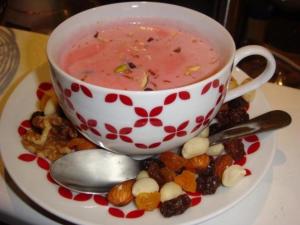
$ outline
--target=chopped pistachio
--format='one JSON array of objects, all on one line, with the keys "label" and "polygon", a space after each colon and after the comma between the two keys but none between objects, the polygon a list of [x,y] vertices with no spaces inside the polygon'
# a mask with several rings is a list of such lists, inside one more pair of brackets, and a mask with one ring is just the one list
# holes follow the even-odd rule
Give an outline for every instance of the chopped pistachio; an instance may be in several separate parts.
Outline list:
[{"label": "chopped pistachio", "polygon": [[146,72],[145,72],[141,82],[141,86],[143,90],[144,89],[147,87],[149,80],[149,74]]},{"label": "chopped pistachio", "polygon": [[187,68],[184,74],[189,76],[190,75],[195,72],[199,71],[200,70],[200,66],[196,65],[197,66],[193,66],[187,67]]},{"label": "chopped pistachio", "polygon": [[127,64],[122,64],[115,68],[114,72],[119,73],[126,73],[130,72],[130,70],[128,64],[126,63]]}]

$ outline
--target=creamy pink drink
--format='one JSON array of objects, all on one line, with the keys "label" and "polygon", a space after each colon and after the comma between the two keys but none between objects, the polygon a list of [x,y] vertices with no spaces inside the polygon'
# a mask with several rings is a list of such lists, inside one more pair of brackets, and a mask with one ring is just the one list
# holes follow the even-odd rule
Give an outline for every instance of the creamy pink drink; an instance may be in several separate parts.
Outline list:
[{"label": "creamy pink drink", "polygon": [[72,76],[89,83],[100,86],[110,88],[128,90],[157,90],[166,89],[188,85],[204,79],[215,73],[221,67],[220,54],[209,41],[202,38],[200,34],[176,26],[169,23],[162,23],[152,20],[143,19],[138,22],[128,21],[117,22],[101,25],[95,28],[93,32],[89,32],[86,36],[78,40],[63,52],[60,63],[63,69]]}]

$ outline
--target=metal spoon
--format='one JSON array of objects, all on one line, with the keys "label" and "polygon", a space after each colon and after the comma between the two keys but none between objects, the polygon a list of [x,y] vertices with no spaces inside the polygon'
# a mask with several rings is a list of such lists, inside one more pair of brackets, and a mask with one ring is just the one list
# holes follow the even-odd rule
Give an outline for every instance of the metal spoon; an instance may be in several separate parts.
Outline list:
[{"label": "metal spoon", "polygon": [[[126,180],[135,178],[140,169],[139,165],[139,161],[133,159],[125,155],[122,155],[99,149],[93,149],[89,150],[79,151],[67,155],[57,160],[51,165],[50,172],[53,179],[59,184],[73,191],[88,193],[102,193],[107,191],[114,185]],[[289,114],[283,111],[278,110],[274,110],[261,115],[246,122],[220,132],[209,137],[210,143],[211,145],[232,139],[250,135],[256,133],[272,130],[284,127],[291,123],[291,118]]]}]

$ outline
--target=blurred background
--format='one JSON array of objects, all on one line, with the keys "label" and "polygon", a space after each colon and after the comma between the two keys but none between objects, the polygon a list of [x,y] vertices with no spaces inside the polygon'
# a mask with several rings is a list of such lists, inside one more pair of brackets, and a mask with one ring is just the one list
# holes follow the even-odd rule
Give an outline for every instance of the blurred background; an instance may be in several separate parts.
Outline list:
[{"label": "blurred background", "polygon": [[[188,7],[201,12],[215,19],[225,26],[232,35],[238,47],[249,44],[257,44],[265,46],[272,51],[276,58],[277,65],[277,69],[275,74],[271,81],[280,85],[284,85],[297,88],[300,88],[300,0],[208,0],[186,1],[170,1],[155,1],[162,2],[171,3]],[[101,5],[126,1],[79,0],[0,0],[0,19],[1,25],[14,28],[48,34],[61,22],[67,18],[83,10]],[[259,57],[253,56],[242,61],[238,66],[254,78],[265,67],[265,60]]]}]

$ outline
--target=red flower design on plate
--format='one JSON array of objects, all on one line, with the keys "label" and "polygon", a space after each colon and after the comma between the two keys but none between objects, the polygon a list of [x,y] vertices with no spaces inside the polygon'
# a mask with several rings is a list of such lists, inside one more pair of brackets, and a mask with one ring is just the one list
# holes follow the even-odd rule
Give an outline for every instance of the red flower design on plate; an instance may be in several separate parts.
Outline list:
[{"label": "red flower design on plate", "polygon": [[82,130],[89,130],[94,134],[98,136],[101,136],[100,132],[96,129],[97,123],[97,121],[93,119],[90,119],[86,120],[83,116],[78,113],[76,113],[77,118],[78,118],[81,123],[80,122],[79,128]]},{"label": "red flower design on plate", "polygon": [[130,134],[132,132],[132,128],[128,127],[121,128],[119,131],[113,126],[110,124],[105,124],[106,129],[111,133],[109,133],[106,136],[106,138],[113,140],[117,139],[118,137],[125,142],[130,143],[132,143],[133,142],[131,138],[126,135]]},{"label": "red flower design on plate", "polygon": [[187,133],[184,129],[188,126],[189,122],[190,121],[186,121],[182,123],[177,127],[173,126],[165,126],[164,129],[167,134],[168,132],[168,135],[164,137],[163,141],[168,141],[172,139],[176,136],[178,137],[182,137],[186,135]]},{"label": "red flower design on plate", "polygon": [[145,126],[149,121],[150,123],[150,124],[157,127],[162,126],[162,122],[157,116],[162,112],[163,108],[161,105],[150,110],[150,112],[148,112],[143,108],[139,107],[135,107],[134,109],[136,114],[142,118],[137,120],[134,125],[134,127],[141,127]]}]

